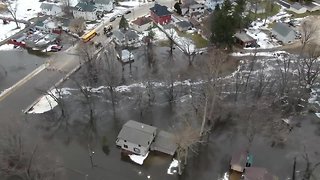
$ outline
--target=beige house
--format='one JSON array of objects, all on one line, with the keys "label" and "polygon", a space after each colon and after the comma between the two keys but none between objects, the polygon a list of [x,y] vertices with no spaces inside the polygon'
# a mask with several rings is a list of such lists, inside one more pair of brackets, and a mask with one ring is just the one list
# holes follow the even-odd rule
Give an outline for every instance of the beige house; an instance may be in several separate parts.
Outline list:
[{"label": "beige house", "polygon": [[153,23],[151,18],[147,17],[143,17],[145,16],[141,17],[140,17],[133,21],[132,21],[130,25],[131,25],[132,29],[133,29],[139,32],[145,31],[150,28],[152,27]]}]

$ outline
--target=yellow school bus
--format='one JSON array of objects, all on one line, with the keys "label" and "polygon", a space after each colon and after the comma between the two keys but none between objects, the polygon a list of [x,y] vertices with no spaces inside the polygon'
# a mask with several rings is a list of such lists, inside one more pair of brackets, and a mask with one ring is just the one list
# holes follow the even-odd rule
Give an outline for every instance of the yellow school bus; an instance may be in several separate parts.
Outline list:
[{"label": "yellow school bus", "polygon": [[91,40],[91,39],[97,35],[97,32],[94,30],[91,31],[83,35],[82,38],[83,42],[87,42]]}]

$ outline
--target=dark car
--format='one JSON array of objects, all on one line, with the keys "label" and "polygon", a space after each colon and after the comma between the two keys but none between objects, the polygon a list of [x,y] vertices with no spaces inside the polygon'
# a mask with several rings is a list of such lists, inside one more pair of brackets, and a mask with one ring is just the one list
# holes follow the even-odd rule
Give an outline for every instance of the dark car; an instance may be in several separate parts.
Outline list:
[{"label": "dark car", "polygon": [[107,32],[106,35],[106,37],[110,37],[114,34],[111,32]]},{"label": "dark car", "polygon": [[115,17],[111,17],[110,20],[110,22],[113,22],[116,18]]},{"label": "dark car", "polygon": [[130,14],[131,12],[131,10],[129,10],[124,13],[126,14]]}]

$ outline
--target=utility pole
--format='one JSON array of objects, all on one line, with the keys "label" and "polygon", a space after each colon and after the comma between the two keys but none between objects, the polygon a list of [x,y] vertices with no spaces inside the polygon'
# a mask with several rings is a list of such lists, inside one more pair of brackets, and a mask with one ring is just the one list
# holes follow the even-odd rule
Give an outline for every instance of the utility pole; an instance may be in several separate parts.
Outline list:
[{"label": "utility pole", "polygon": [[292,180],[295,180],[295,176],[296,172],[295,174],[296,170],[296,157],[294,158],[293,169],[292,176]]},{"label": "utility pole", "polygon": [[93,160],[93,157],[95,152],[91,150],[89,143],[88,146],[89,156],[92,168],[95,167]]}]

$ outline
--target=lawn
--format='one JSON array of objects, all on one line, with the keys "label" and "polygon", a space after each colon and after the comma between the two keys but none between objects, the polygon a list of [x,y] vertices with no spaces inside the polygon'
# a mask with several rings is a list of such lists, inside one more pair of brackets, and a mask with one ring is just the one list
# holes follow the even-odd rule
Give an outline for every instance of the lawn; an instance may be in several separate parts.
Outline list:
[{"label": "lawn", "polygon": [[271,12],[262,13],[258,14],[256,14],[252,12],[249,13],[250,19],[254,21],[255,20],[259,18],[261,19],[265,19],[267,17],[276,15],[278,12],[279,14],[279,12],[281,8],[281,6],[277,4],[274,4],[274,7]]},{"label": "lawn", "polygon": [[182,32],[177,29],[175,29],[178,35],[182,37],[186,37],[187,38],[192,39],[197,49],[198,48],[203,48],[208,46],[209,42],[209,41],[203,38],[200,34],[196,33],[192,33],[192,34],[190,33]]}]

